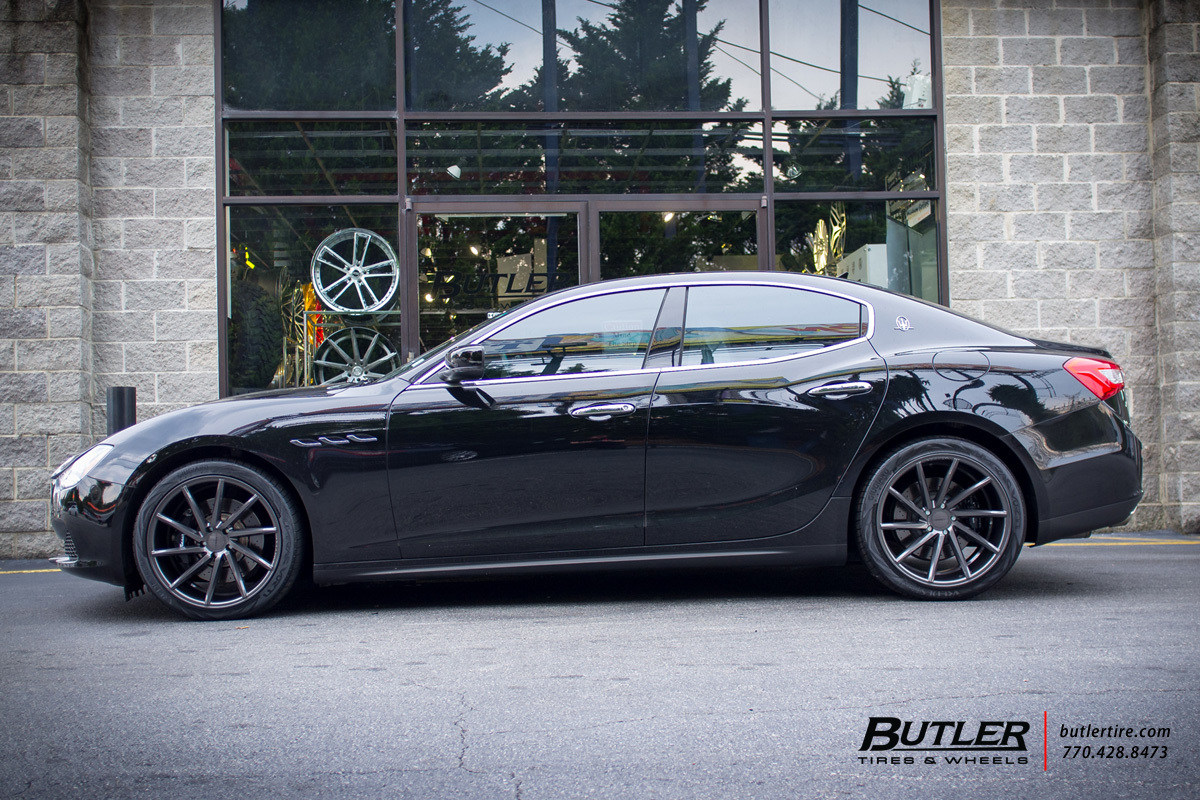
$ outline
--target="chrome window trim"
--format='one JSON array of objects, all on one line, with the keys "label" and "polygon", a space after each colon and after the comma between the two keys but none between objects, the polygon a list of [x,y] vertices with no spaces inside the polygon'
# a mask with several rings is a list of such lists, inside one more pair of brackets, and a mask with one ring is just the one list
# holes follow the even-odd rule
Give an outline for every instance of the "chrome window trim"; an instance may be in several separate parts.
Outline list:
[{"label": "chrome window trim", "polygon": [[[600,290],[573,296],[548,305],[529,310],[510,320],[504,326],[476,337],[462,346],[473,346],[533,315],[566,303],[608,294],[615,294],[652,289],[689,288],[705,286],[765,286],[812,292],[851,301],[867,309],[867,329],[865,334],[850,340],[818,349],[769,359],[755,359],[744,361],[734,361],[717,364],[685,365],[646,369],[540,376],[528,376],[464,382],[464,386],[495,385],[504,383],[575,378],[591,375],[622,376],[643,373],[675,372],[689,370],[778,363],[844,348],[871,338],[875,327],[875,310],[870,302],[839,292],[775,281],[730,281],[681,282],[677,280],[660,282],[619,289]],[[446,366],[443,359],[412,382],[408,390],[424,388],[446,388],[452,385],[442,382],[425,384],[425,380]],[[604,282],[599,282],[594,286],[602,286]]]}]

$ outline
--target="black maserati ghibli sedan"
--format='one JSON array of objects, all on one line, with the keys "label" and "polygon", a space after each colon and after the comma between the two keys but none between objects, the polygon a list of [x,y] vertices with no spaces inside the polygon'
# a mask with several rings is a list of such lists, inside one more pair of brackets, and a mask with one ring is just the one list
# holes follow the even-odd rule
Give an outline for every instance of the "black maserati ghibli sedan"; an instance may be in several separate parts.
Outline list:
[{"label": "black maserati ghibli sedan", "polygon": [[68,554],[55,560],[62,569],[124,587],[128,596],[144,587],[167,605],[197,620],[243,617],[270,609],[303,574],[318,584],[572,570],[838,564],[860,557],[873,576],[898,593],[921,599],[965,599],[997,583],[1015,563],[1021,549],[1123,522],[1141,498],[1141,445],[1129,426],[1121,369],[1104,350],[1028,339],[905,296],[845,280],[787,273],[705,273],[620,279],[555,292],[510,309],[378,379],[232,397],[159,416],[117,433],[59,467],[53,478],[52,523]]}]

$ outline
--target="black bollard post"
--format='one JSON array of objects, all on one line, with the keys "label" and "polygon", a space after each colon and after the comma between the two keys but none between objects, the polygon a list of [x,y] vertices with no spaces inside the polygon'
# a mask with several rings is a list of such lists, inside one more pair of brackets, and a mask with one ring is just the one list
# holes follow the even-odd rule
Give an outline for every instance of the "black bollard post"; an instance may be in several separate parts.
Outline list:
[{"label": "black bollard post", "polygon": [[108,387],[107,392],[107,435],[111,435],[136,423],[136,387]]}]

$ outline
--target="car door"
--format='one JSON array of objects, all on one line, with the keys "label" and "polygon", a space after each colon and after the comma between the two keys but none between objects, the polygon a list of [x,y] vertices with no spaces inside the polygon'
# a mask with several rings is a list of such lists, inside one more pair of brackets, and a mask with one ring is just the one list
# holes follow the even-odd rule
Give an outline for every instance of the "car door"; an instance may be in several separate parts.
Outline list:
[{"label": "car door", "polygon": [[401,551],[405,559],[519,554],[640,546],[644,543],[645,445],[647,418],[656,372],[642,367],[665,289],[615,292],[572,300],[520,318],[483,340],[486,369],[483,379],[452,386],[435,375],[399,394],[389,413],[389,478]]},{"label": "car door", "polygon": [[659,377],[650,414],[647,457],[647,546],[754,539],[788,533],[805,526],[824,507],[861,444],[879,408],[886,389],[886,367],[866,339],[869,309],[848,298],[788,286],[712,286],[689,287],[681,355]]}]

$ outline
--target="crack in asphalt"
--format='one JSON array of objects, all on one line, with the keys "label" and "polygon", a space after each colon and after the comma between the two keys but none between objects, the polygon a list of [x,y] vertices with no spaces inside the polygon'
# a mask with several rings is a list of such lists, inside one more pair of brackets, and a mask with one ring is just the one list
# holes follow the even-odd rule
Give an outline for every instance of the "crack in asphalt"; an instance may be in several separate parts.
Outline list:
[{"label": "crack in asphalt", "polygon": [[11,797],[20,797],[30,790],[34,782],[34,779],[28,779],[25,784],[23,788],[9,795]]},{"label": "crack in asphalt", "polygon": [[475,710],[469,703],[465,694],[460,694],[459,699],[463,707],[462,711],[453,723],[459,732],[460,746],[458,757],[458,768],[468,773],[476,775],[484,775],[485,773],[470,769],[466,764],[466,758],[469,745],[467,740],[468,732],[465,724],[467,715]]}]

